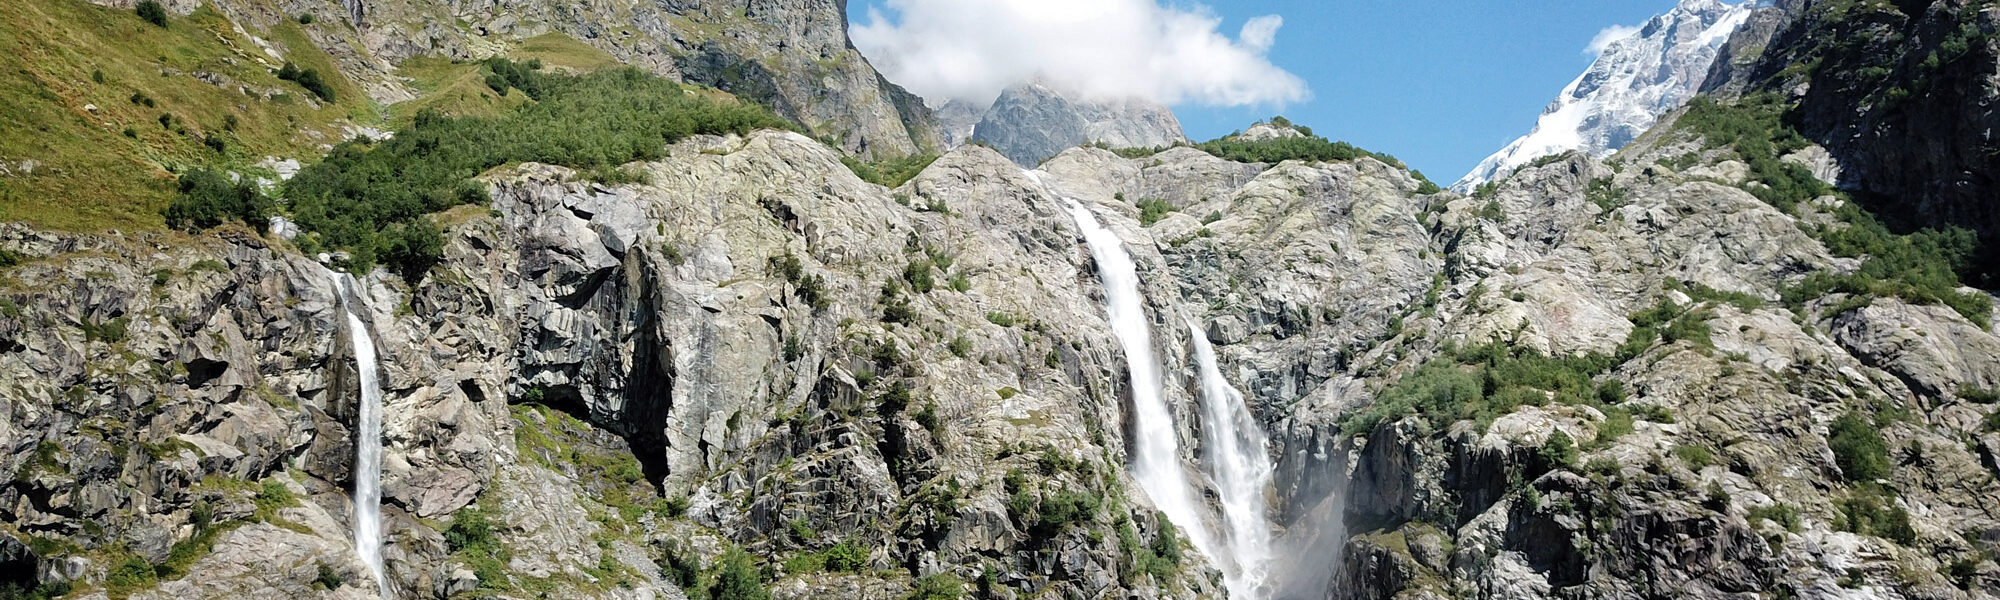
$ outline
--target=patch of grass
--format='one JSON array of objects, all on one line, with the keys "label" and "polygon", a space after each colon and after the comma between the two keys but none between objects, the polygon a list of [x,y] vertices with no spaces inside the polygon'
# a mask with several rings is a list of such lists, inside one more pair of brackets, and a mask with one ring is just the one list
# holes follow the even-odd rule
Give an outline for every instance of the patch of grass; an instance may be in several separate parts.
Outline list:
[{"label": "patch of grass", "polygon": [[1749,509],[1747,516],[1750,520],[1766,519],[1778,524],[1790,532],[1799,532],[1802,527],[1802,521],[1800,513],[1797,507],[1789,504],[1781,503],[1776,503],[1769,506],[1760,506]]},{"label": "patch of grass", "polygon": [[139,591],[152,588],[158,584],[158,578],[153,565],[140,556],[126,552],[121,558],[114,561],[105,576],[104,585],[107,596],[121,600]]},{"label": "patch of grass", "polygon": [[799,574],[823,572],[848,572],[857,573],[865,571],[868,566],[868,558],[866,550],[859,545],[850,541],[843,541],[823,550],[798,554],[785,561],[784,570],[789,573]]},{"label": "patch of grass", "polygon": [[1612,212],[1628,203],[1627,191],[1614,185],[1611,177],[1602,177],[1591,180],[1587,185],[1586,199],[1601,209],[1603,213],[1607,214]]},{"label": "patch of grass", "polygon": [[444,533],[447,549],[457,558],[463,561],[474,571],[481,589],[498,590],[507,590],[508,572],[505,562],[511,559],[511,553],[497,538],[494,522],[486,515],[483,508],[475,505],[461,509],[453,515],[452,523]]},{"label": "patch of grass", "polygon": [[920,154],[872,162],[866,162],[850,157],[842,157],[842,163],[863,180],[890,188],[896,188],[913,178],[940,157],[936,154]]},{"label": "patch of grass", "polygon": [[1883,491],[1870,487],[1852,492],[1837,502],[1838,512],[1833,525],[1839,530],[1885,538],[1902,545],[1909,545],[1916,540],[1917,534],[1912,525],[1910,514]]},{"label": "patch of grass", "polygon": [[948,573],[938,573],[918,578],[913,584],[913,589],[908,595],[904,596],[904,600],[957,600],[963,596],[965,590],[964,582],[953,575]]},{"label": "patch of grass", "polygon": [[121,343],[126,339],[129,320],[126,316],[101,322],[81,321],[80,326],[84,333],[87,341],[100,341],[113,344]]},{"label": "patch of grass", "polygon": [[516,61],[538,61],[548,67],[576,72],[591,72],[619,66],[620,62],[607,52],[560,32],[549,32],[522,41],[507,54]]},{"label": "patch of grass", "polygon": [[[343,103],[315,109],[304,103],[240,92],[289,87],[275,76],[268,58],[221,13],[206,5],[160,29],[140,19],[132,11],[102,7],[78,0],[12,0],[0,14],[0,108],[0,157],[39,161],[33,175],[0,178],[0,221],[26,221],[39,227],[76,231],[156,229],[163,225],[162,211],[176,191],[173,174],[206,165],[239,168],[267,155],[301,157],[316,156],[318,141],[303,132],[329,132],[337,121],[352,119],[365,123],[375,118],[364,94],[343,92]],[[301,38],[286,42],[292,61],[316,67],[336,90],[348,88],[322,50]],[[217,86],[195,78],[196,72],[225,77],[233,84]],[[269,33],[281,38],[297,26],[287,21]],[[165,112],[177,128],[161,129],[156,120]],[[226,142],[220,155],[205,143],[211,138]],[[87,103],[98,107],[95,113],[82,109]]]},{"label": "patch of grass", "polygon": [[1715,464],[1714,454],[1706,446],[1692,443],[1685,443],[1676,446],[1673,450],[1673,454],[1685,463],[1691,470],[1699,471]]}]

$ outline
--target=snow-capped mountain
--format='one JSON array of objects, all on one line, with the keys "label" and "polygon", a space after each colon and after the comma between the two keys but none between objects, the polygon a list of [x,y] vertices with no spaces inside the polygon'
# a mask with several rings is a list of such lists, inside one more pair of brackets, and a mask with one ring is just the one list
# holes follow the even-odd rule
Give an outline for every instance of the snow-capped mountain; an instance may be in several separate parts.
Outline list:
[{"label": "snow-capped mountain", "polygon": [[1660,116],[1676,108],[1698,93],[1720,48],[1760,2],[1754,0],[1729,5],[1717,0],[1684,0],[1672,10],[1649,20],[1645,25],[1605,45],[1595,62],[1546,108],[1532,131],[1487,158],[1452,186],[1463,193],[1485,182],[1500,178],[1540,157],[1578,149],[1600,157],[1611,154],[1651,127]]}]

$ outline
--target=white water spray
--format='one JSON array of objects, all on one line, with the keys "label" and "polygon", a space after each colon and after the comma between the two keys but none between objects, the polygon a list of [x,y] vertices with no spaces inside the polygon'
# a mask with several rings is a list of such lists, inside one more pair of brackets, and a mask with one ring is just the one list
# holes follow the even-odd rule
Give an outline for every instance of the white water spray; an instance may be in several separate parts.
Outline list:
[{"label": "white water spray", "polygon": [[1265,494],[1270,488],[1274,469],[1265,447],[1266,437],[1239,392],[1222,376],[1211,344],[1199,326],[1191,320],[1188,324],[1199,368],[1203,399],[1204,439],[1208,453],[1207,470],[1217,489],[1223,511],[1222,520],[1233,569],[1225,569],[1225,584],[1233,599],[1265,598],[1271,559],[1271,540]]},{"label": "white water spray", "polygon": [[[351,345],[356,360],[361,400],[357,427],[353,437],[356,449],[354,472],[353,521],[356,552],[368,566],[376,580],[381,598],[392,598],[381,553],[380,509],[381,501],[380,481],[382,446],[381,441],[381,395],[376,350],[364,322],[352,306],[344,310],[348,320]],[[342,304],[350,298],[359,301],[352,276],[336,275]]]},{"label": "white water spray", "polygon": [[1224,556],[1208,528],[1180,460],[1177,430],[1162,393],[1159,363],[1154,351],[1135,265],[1115,233],[1103,227],[1089,210],[1070,200],[1068,206],[1096,260],[1105,293],[1108,318],[1128,360],[1135,423],[1133,467],[1134,476],[1157,507],[1205,555],[1221,561]]}]

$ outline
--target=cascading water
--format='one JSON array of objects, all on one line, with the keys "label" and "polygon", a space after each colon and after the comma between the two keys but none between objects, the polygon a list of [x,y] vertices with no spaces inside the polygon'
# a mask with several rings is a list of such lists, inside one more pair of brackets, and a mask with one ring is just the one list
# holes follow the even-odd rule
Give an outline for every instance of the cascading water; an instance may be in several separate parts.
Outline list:
[{"label": "cascading water", "polygon": [[1095,258],[1105,291],[1107,316],[1128,360],[1135,423],[1133,475],[1160,511],[1181,530],[1202,554],[1221,561],[1224,556],[1201,516],[1202,511],[1180,462],[1177,431],[1161,390],[1160,368],[1152,343],[1135,265],[1115,233],[1103,227],[1089,210],[1073,201],[1066,202]]},{"label": "cascading water", "polygon": [[[385,576],[381,552],[380,509],[381,502],[380,479],[382,447],[381,442],[381,397],[376,350],[364,322],[353,307],[345,309],[353,353],[356,360],[361,400],[357,427],[353,437],[356,449],[356,462],[354,468],[353,523],[356,550],[376,579],[381,597],[392,598],[391,591]],[[350,275],[335,275],[343,306],[351,297],[358,302],[358,295],[353,292],[354,282]]]},{"label": "cascading water", "polygon": [[1208,459],[1207,470],[1217,489],[1223,511],[1224,534],[1234,569],[1225,571],[1225,582],[1233,599],[1262,598],[1270,575],[1271,541],[1265,494],[1270,488],[1274,468],[1265,449],[1266,439],[1263,431],[1248,408],[1241,393],[1223,377],[1210,342],[1197,324],[1188,322],[1198,364],[1203,398],[1203,430]]}]

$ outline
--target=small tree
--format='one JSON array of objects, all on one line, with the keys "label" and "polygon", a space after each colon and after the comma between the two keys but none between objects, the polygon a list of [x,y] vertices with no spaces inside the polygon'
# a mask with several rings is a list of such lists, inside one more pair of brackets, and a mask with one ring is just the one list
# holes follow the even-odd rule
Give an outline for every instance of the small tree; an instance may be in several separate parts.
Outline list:
[{"label": "small tree", "polygon": [[732,549],[721,558],[722,565],[708,591],[711,600],[770,600],[770,594],[765,588],[758,570],[747,553],[739,549]]},{"label": "small tree", "polygon": [[135,6],[136,14],[144,20],[162,28],[167,27],[167,14],[165,8],[155,0],[143,0]]}]

